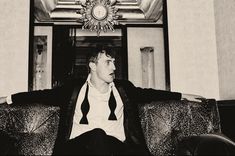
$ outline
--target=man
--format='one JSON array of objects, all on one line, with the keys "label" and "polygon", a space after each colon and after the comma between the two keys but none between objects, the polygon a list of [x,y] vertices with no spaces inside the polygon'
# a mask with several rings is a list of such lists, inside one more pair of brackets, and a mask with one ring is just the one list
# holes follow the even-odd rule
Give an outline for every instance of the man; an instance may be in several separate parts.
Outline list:
[{"label": "man", "polygon": [[15,94],[10,97],[4,97],[0,98],[0,103],[6,103],[21,104],[35,102],[40,102],[45,104],[61,106],[61,118],[58,131],[58,135],[54,150],[54,154],[96,154],[109,155],[134,154],[149,155],[148,150],[145,143],[138,116],[137,104],[141,104],[157,100],[179,100],[183,98],[190,100],[198,101],[199,96],[178,93],[151,89],[144,89],[134,86],[131,82],[124,80],[115,80],[115,57],[109,49],[99,48],[94,52],[92,54],[88,62],[90,73],[88,76],[87,80],[73,80],[60,87],[49,90],[38,91],[19,93]]}]

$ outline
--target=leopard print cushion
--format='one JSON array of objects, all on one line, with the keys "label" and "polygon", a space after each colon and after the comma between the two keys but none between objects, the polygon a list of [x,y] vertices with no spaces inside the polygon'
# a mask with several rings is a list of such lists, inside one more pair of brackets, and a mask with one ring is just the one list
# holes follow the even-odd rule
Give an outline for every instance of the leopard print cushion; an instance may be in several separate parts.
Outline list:
[{"label": "leopard print cushion", "polygon": [[220,124],[220,120],[218,112],[218,108],[215,100],[207,100],[203,102],[177,101],[153,102],[140,107],[140,113],[141,123],[143,130],[146,142],[151,154],[156,155],[175,155],[176,146],[179,141],[188,136],[219,132],[221,132]]},{"label": "leopard print cushion", "polygon": [[42,105],[38,104],[32,104],[25,106],[10,106],[6,105],[0,107],[0,130],[7,134],[15,140],[15,146],[18,151],[19,155],[51,155],[52,153],[56,137],[59,121],[59,107],[47,106]]}]

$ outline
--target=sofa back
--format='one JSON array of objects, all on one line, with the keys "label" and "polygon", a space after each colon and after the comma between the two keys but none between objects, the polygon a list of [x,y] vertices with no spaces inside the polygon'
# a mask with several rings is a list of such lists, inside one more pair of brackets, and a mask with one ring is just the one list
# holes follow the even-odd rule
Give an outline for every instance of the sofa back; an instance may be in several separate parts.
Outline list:
[{"label": "sofa back", "polygon": [[[176,149],[177,143],[185,137],[194,135],[221,132],[220,121],[217,104],[215,100],[207,100],[203,102],[175,101],[161,101],[149,103],[141,106],[139,110],[141,122],[146,142],[150,151],[154,155],[173,155]],[[0,106],[0,130],[5,132],[15,139],[15,145],[17,148],[20,155],[51,155],[52,153],[57,133],[59,121],[59,107],[51,106],[47,106],[40,104],[32,104],[24,106],[12,106],[4,105]]]},{"label": "sofa back", "polygon": [[42,104],[31,104],[24,106],[12,106],[4,105],[0,107],[0,130],[8,134],[14,139],[17,150],[20,155],[51,155],[54,145],[57,134],[57,132],[59,121],[59,107],[40,105]]},{"label": "sofa back", "polygon": [[144,105],[140,107],[139,111],[141,120],[141,124],[144,132],[146,142],[151,154],[156,155],[175,155],[175,151],[178,143],[180,141],[184,138],[190,136],[211,133],[220,133],[221,131],[219,114],[217,104],[215,100],[211,99],[203,102],[179,101],[161,101],[149,103]]}]

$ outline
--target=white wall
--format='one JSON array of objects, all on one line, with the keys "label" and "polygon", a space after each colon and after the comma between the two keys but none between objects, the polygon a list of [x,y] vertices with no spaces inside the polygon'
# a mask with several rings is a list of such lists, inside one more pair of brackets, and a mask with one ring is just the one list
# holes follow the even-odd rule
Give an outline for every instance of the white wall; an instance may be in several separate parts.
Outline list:
[{"label": "white wall", "polygon": [[235,63],[235,13],[235,1],[233,0],[215,0],[215,15],[216,37],[217,45],[218,59],[219,69],[220,95],[220,99],[222,100],[235,99],[235,71],[234,67]]},{"label": "white wall", "polygon": [[140,48],[143,47],[154,47],[154,56],[155,78],[155,86],[153,86],[153,88],[160,89],[165,89],[165,71],[164,50],[163,33],[163,29],[161,28],[141,28],[131,27],[127,29],[128,47],[128,76],[129,80],[135,84],[137,86],[143,87],[142,84],[142,74],[141,59],[141,55]]},{"label": "white wall", "polygon": [[0,29],[1,33],[0,38],[0,96],[4,96],[4,95],[19,91],[26,91],[28,88],[28,59],[29,27],[29,0],[1,0],[0,3],[1,8],[0,13]]},{"label": "white wall", "polygon": [[[169,37],[171,88],[174,91],[179,91],[189,93],[199,94],[209,98],[224,99],[235,99],[235,70],[233,69],[235,57],[235,52],[233,52],[235,48],[235,23],[235,10],[235,0],[168,0],[168,21]],[[15,92],[28,90],[28,68],[29,16],[29,0],[20,1],[18,0],[1,0],[0,3],[1,8],[0,13],[0,29],[1,33],[0,38],[0,96]],[[147,33],[139,27],[138,30],[128,30],[128,34],[133,37],[128,36],[128,40],[134,39],[136,42],[132,45],[128,45],[129,59],[129,77],[137,86],[141,86],[141,78],[139,70],[140,68],[140,57],[139,49],[140,43],[150,46],[154,45],[156,38],[151,37],[154,33],[161,34],[161,32],[155,32],[151,30]],[[157,74],[159,72],[155,72],[158,80],[156,88],[164,88],[165,83],[164,81],[165,77],[163,62],[161,62],[163,57],[162,53],[159,53],[158,61],[157,70],[162,74]],[[162,48],[160,41],[158,47]],[[146,36],[149,40],[145,42]]]},{"label": "white wall", "polygon": [[204,96],[208,98],[214,98],[219,99],[219,86],[218,69],[217,56],[216,41],[215,30],[214,7],[214,0],[167,0],[168,8],[169,49],[170,53],[170,65],[171,87],[172,91],[179,91],[185,93],[189,93],[198,94]]}]

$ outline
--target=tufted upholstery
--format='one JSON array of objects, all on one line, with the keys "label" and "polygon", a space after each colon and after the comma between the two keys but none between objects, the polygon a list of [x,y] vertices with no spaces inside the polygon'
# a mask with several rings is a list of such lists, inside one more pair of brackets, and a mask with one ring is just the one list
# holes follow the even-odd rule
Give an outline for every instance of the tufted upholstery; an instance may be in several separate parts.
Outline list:
[{"label": "tufted upholstery", "polygon": [[214,133],[221,133],[220,121],[217,104],[215,100],[207,100],[203,102],[175,101],[153,102],[140,107],[140,114],[141,122],[147,144],[150,151],[153,155],[174,155],[176,151],[177,144],[184,138],[190,136],[196,136],[201,134]]},{"label": "tufted upholstery", "polygon": [[[154,102],[146,104],[139,109],[141,123],[149,150],[154,155],[174,155],[177,143],[185,137],[216,132],[220,132],[220,122],[217,105],[215,100],[208,100],[202,103],[183,101],[176,101]],[[59,121],[59,107],[50,106],[46,106],[38,104],[31,104],[26,106],[12,106],[4,105],[0,106],[0,130],[6,132],[16,140],[15,144],[18,150],[21,155],[51,155],[56,138]]]},{"label": "tufted upholstery", "polygon": [[59,121],[59,108],[57,107],[46,106],[38,104],[33,104],[22,107],[23,106],[13,106],[15,107],[4,105],[0,107],[0,130],[5,132],[11,136],[15,141],[15,146],[17,147],[19,155],[51,155],[53,149],[55,138],[56,138]]}]

